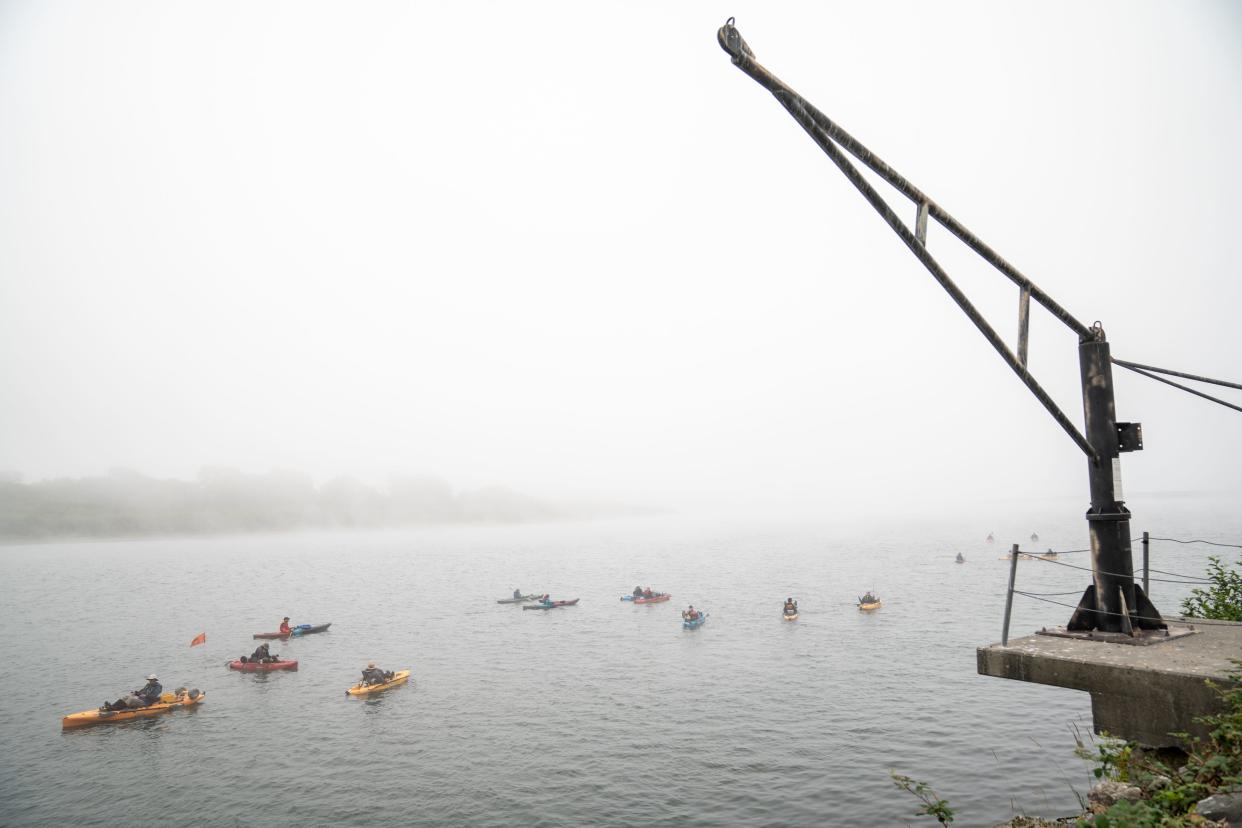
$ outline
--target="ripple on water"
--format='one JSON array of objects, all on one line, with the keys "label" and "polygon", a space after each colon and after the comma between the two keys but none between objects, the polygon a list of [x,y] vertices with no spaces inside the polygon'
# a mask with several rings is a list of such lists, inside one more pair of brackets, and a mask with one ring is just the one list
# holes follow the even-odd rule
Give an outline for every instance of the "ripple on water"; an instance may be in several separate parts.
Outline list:
[{"label": "ripple on water", "polygon": [[[1071,812],[1089,780],[1073,752],[1072,723],[1091,728],[1086,695],[975,676],[974,647],[997,638],[1007,569],[982,550],[964,549],[968,565],[953,564],[956,549],[915,534],[880,544],[806,527],[746,531],[652,520],[548,527],[302,535],[12,547],[0,550],[0,658],[0,722],[8,748],[0,764],[4,825],[344,825],[400,819],[403,824],[540,825],[903,824],[916,804],[891,788],[889,768],[928,781],[958,809],[960,825],[989,825],[1008,817],[1013,807],[1053,814]],[[205,705],[144,722],[61,733],[58,717],[114,697],[154,668],[166,684],[207,689]],[[332,631],[272,647],[301,662],[298,672],[249,675],[226,670],[224,662],[254,648],[250,633],[272,627],[286,611],[298,622],[333,621]],[[367,660],[414,671],[411,683],[369,700],[346,698],[344,691]],[[538,613],[494,602],[517,586],[583,599],[577,607]],[[674,593],[668,604],[634,606],[617,600],[638,581]],[[1051,567],[1027,573],[1032,586],[1075,588],[1078,572]],[[682,631],[678,611],[689,602],[711,611],[711,622],[695,632]],[[1016,631],[1062,620],[1042,607],[1019,606]],[[886,602],[881,612],[860,615],[852,602],[873,586]],[[800,599],[802,619],[783,623],[779,608],[789,594]],[[62,677],[31,693],[30,675]],[[188,639],[205,629],[209,644],[189,649]]]}]

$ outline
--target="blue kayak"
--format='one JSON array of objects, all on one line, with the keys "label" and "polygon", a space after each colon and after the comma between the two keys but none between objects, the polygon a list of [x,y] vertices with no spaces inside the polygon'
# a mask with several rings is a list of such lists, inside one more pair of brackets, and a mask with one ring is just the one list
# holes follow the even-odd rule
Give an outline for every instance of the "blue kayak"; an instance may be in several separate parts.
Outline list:
[{"label": "blue kayak", "polygon": [[699,628],[701,626],[706,622],[708,614],[706,613],[701,613],[697,619],[683,619],[683,628],[691,630]]}]

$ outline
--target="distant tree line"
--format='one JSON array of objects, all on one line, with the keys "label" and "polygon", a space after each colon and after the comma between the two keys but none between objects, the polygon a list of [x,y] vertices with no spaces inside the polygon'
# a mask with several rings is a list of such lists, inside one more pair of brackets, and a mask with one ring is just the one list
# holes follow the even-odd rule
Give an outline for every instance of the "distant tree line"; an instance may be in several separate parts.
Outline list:
[{"label": "distant tree line", "polygon": [[24,484],[16,475],[0,475],[0,540],[18,540],[76,537],[125,537],[155,535],[265,531],[312,528],[367,527],[469,523],[507,523],[576,517],[542,500],[499,487],[456,492],[445,482],[433,477],[393,477],[384,491],[349,477],[337,477],[317,486],[308,475],[289,471],[249,474],[228,468],[204,468],[193,481],[152,478],[122,469],[100,477],[56,479]]}]

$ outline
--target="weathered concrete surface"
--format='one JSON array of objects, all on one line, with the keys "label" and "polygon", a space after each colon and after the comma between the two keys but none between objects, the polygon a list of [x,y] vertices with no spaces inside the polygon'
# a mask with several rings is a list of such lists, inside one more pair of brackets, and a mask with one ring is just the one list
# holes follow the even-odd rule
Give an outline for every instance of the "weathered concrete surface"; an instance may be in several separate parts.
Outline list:
[{"label": "weathered concrete surface", "polygon": [[978,674],[1082,690],[1092,694],[1093,729],[1152,747],[1185,746],[1170,733],[1186,732],[1203,738],[1207,729],[1193,721],[1197,717],[1222,711],[1221,700],[1205,681],[1227,682],[1233,659],[1242,659],[1242,626],[1198,625],[1195,634],[1144,647],[1042,635],[1011,639],[1009,646],[995,644],[976,649]]}]

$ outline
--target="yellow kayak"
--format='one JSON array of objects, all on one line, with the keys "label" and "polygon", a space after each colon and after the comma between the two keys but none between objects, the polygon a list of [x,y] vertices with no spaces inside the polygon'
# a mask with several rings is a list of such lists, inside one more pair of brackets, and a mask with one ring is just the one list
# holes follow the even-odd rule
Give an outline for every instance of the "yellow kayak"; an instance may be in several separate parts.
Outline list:
[{"label": "yellow kayak", "polygon": [[860,611],[869,611],[877,609],[882,606],[882,602],[878,600],[877,601],[866,603],[859,603],[859,607]]},{"label": "yellow kayak", "polygon": [[394,673],[393,678],[381,684],[370,685],[358,684],[346,690],[347,694],[355,696],[360,696],[380,692],[402,684],[406,683],[410,675],[410,670],[402,670]]},{"label": "yellow kayak", "polygon": [[184,692],[179,696],[167,692],[161,697],[161,701],[145,707],[116,711],[105,711],[98,708],[68,715],[62,718],[62,728],[67,729],[105,723],[113,723],[149,717],[168,712],[174,708],[194,705],[205,699],[205,692],[196,690]]},{"label": "yellow kayak", "polygon": [[782,618],[786,621],[796,621],[799,617],[799,613],[794,613],[792,614],[783,614]]}]

